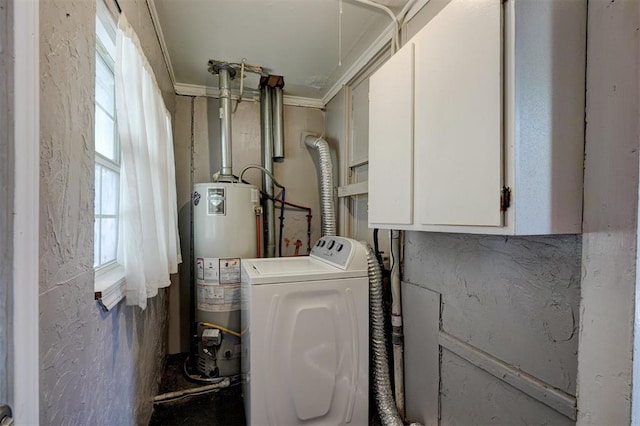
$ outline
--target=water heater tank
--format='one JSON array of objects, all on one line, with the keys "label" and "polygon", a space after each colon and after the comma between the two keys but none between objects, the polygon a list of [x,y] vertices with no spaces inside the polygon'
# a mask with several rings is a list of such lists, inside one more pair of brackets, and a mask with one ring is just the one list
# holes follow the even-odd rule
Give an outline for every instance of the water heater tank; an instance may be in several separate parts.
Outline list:
[{"label": "water heater tank", "polygon": [[[200,373],[208,376],[227,377],[240,374],[240,285],[241,263],[243,258],[255,258],[257,254],[256,209],[259,205],[259,191],[255,186],[238,183],[201,183],[194,185],[193,200],[193,232],[195,267],[195,320],[199,325],[197,331],[197,342],[196,367]],[[214,337],[211,330],[221,330],[220,338]]]}]

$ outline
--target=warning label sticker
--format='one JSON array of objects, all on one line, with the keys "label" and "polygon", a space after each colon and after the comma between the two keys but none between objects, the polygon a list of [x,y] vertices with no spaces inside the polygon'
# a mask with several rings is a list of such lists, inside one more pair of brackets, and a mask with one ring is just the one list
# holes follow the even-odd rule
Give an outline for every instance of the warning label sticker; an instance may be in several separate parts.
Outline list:
[{"label": "warning label sticker", "polygon": [[210,312],[223,312],[239,310],[241,301],[241,290],[239,284],[229,285],[225,285],[198,283],[197,288],[197,309]]},{"label": "warning label sticker", "polygon": [[197,258],[196,263],[196,278],[198,283],[205,281],[210,281],[219,282],[219,258]]},{"label": "warning label sticker", "polygon": [[241,258],[230,258],[228,259],[220,259],[219,262],[220,267],[219,272],[219,280],[220,284],[228,284],[239,283],[241,279]]}]

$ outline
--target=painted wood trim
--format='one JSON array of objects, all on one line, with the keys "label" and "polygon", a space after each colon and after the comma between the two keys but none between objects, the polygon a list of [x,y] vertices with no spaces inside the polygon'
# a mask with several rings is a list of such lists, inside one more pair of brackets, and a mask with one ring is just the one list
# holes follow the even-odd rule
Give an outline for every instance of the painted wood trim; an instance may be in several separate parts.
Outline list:
[{"label": "painted wood trim", "polygon": [[284,105],[303,107],[321,109],[325,109],[325,104],[319,99],[309,98],[296,96],[286,95],[286,93],[283,97],[283,101]]},{"label": "painted wood trim", "polygon": [[[214,98],[219,98],[219,89],[215,87],[178,83],[174,83],[174,89],[177,95],[192,96],[198,96]],[[320,99],[284,95],[283,100],[284,105],[322,109],[326,108]],[[242,99],[244,101],[259,102],[259,92],[256,90],[245,90]],[[239,99],[239,93],[236,89],[231,91],[233,101]]]},{"label": "painted wood trim", "polygon": [[105,311],[109,311],[125,298],[126,292],[126,282],[123,276],[123,278],[114,283],[103,290],[99,291],[95,291],[95,298],[101,306]]},{"label": "painted wood trim", "polygon": [[94,297],[105,311],[109,311],[125,298],[126,292],[126,286],[125,273],[124,268],[120,265],[116,265],[118,266],[105,270],[96,271],[94,280],[95,284]]},{"label": "painted wood trim", "polygon": [[10,399],[16,424],[39,424],[39,353],[37,344],[39,333],[39,268],[38,263],[39,241],[39,138],[40,134],[39,105],[39,2],[32,0],[15,0],[13,25],[14,37],[14,126],[15,170],[13,256],[13,327],[11,333],[13,351],[10,355],[11,386]]},{"label": "painted wood trim", "polygon": [[356,195],[367,194],[368,192],[368,181],[358,182],[359,183],[350,184],[338,187],[338,197],[348,197]]},{"label": "painted wood trim", "polygon": [[176,79],[168,48],[166,44],[165,39],[160,23],[159,17],[156,6],[154,0],[147,0],[147,4],[150,12],[152,22],[157,35],[163,57],[172,83],[175,85]]},{"label": "painted wood trim", "polygon": [[467,343],[445,332],[441,331],[439,335],[439,344],[443,347],[477,367],[512,386],[531,397],[575,421],[577,417],[576,398],[542,381]]}]

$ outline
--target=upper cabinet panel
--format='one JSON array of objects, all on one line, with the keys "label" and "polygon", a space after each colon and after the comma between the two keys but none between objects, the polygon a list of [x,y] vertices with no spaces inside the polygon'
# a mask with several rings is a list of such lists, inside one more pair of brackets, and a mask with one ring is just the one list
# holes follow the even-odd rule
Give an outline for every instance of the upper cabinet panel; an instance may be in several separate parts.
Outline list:
[{"label": "upper cabinet panel", "polygon": [[502,185],[502,21],[500,0],[453,0],[415,36],[415,148],[416,217],[419,223],[427,225],[459,225],[502,226],[502,213],[500,209],[500,193]]},{"label": "upper cabinet panel", "polygon": [[407,43],[370,78],[369,105],[369,224],[411,224],[413,220],[413,137],[414,47],[412,43]]}]

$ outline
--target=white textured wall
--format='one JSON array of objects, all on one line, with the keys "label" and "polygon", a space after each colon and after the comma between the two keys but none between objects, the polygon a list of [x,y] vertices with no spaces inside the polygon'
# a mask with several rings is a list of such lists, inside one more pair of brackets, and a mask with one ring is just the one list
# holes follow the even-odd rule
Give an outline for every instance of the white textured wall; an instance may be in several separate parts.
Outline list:
[{"label": "white textured wall", "polygon": [[585,157],[582,299],[578,375],[578,393],[579,425],[614,425],[629,424],[631,410],[632,362],[636,252],[638,190],[639,52],[640,3],[630,0],[604,1],[589,1],[588,19],[587,74],[587,115]]},{"label": "white textured wall", "polygon": [[[41,108],[40,251],[32,261],[40,261],[40,411],[42,424],[147,424],[152,410],[150,398],[156,392],[163,365],[166,317],[166,291],[161,291],[144,312],[121,304],[109,313],[102,312],[93,299],[94,132],[95,1],[48,0],[40,3],[40,96]],[[163,64],[158,62],[160,49],[152,29],[145,1],[121,0],[121,5],[141,39],[162,88],[168,87],[169,78]],[[169,109],[174,110],[172,92],[164,90]]]}]

